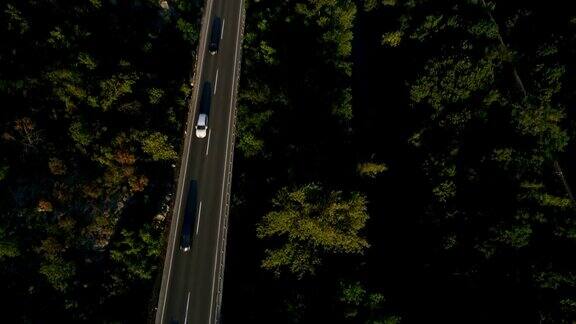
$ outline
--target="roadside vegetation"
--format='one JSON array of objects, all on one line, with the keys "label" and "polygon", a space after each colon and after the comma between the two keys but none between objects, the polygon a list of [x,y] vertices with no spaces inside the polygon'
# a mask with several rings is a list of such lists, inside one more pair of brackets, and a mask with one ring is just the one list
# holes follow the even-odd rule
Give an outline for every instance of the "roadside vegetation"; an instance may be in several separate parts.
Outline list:
[{"label": "roadside vegetation", "polygon": [[224,320],[258,323],[332,323],[572,323],[576,318],[576,268],[573,256],[576,246],[576,217],[571,185],[575,183],[574,154],[574,95],[576,14],[563,4],[548,5],[535,1],[428,0],[288,1],[248,1],[243,55],[233,189],[234,205],[231,216],[224,302]]},{"label": "roadside vegetation", "polygon": [[155,279],[160,266],[167,197],[173,190],[174,170],[171,165],[177,162],[185,116],[192,51],[196,48],[199,12],[197,1],[170,1],[168,9],[162,9],[157,1],[121,1],[93,0],[81,2],[25,0],[3,2],[0,6],[0,103],[0,279],[4,304],[3,321],[7,323],[54,322],[145,322]]}]

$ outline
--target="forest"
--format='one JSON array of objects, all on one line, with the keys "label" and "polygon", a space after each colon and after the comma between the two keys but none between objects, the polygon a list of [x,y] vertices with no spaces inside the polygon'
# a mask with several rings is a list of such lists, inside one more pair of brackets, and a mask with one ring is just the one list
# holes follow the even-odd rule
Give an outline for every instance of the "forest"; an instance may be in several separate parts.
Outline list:
[{"label": "forest", "polygon": [[455,0],[369,0],[269,1],[248,2],[238,119],[239,127],[233,186],[234,207],[231,213],[224,296],[224,319],[229,322],[290,323],[573,323],[576,319],[576,229],[575,206],[571,186],[576,175],[574,150],[575,116],[571,109],[575,99],[576,12],[564,2]]},{"label": "forest", "polygon": [[[570,109],[576,102],[576,13],[567,2],[505,0],[248,0],[238,97],[237,132],[222,312],[223,323],[575,323],[576,319],[576,206],[572,189],[576,184],[576,117]],[[62,322],[147,323],[155,305],[183,135],[202,6],[199,1],[170,0],[166,8],[151,0],[94,0],[78,2],[24,0],[0,4],[0,164],[0,277],[8,323]]]},{"label": "forest", "polygon": [[198,37],[199,3],[187,1],[172,1],[167,9],[160,7],[157,1],[122,1],[94,0],[78,2],[25,0],[3,2],[0,6],[0,103],[0,284],[2,290],[5,323],[145,322],[149,315],[157,274],[161,266],[163,239],[169,199],[174,189],[174,167],[181,144],[191,69]]}]

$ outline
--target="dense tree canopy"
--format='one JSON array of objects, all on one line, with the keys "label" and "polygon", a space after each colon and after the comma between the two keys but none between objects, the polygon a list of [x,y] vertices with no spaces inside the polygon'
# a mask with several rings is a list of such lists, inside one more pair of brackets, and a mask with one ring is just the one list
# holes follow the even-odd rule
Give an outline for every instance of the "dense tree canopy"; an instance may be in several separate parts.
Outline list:
[{"label": "dense tree canopy", "polygon": [[[243,232],[232,236],[232,254],[228,273],[229,283],[228,316],[251,318],[252,322],[264,322],[266,318],[278,313],[282,323],[332,322],[336,323],[509,322],[538,323],[570,323],[576,319],[573,251],[576,247],[573,194],[574,160],[574,115],[569,108],[574,102],[575,16],[568,6],[520,1],[347,1],[321,1],[312,3],[304,0],[293,3],[266,1],[249,3],[242,87],[240,91],[239,131],[236,176],[237,202],[232,221]],[[309,233],[330,233],[330,223],[310,222],[310,215],[323,214],[302,183],[322,183],[322,198],[333,192],[357,192],[366,201],[365,246],[362,255],[318,253],[324,245]],[[258,300],[271,310],[266,314],[255,314],[238,297],[248,293],[277,297]],[[247,249],[261,252],[249,271],[239,257]],[[271,271],[281,276],[251,275],[250,271]],[[284,275],[284,268],[301,276]],[[307,32],[301,31],[298,22],[303,21]],[[302,115],[314,122],[300,122]],[[257,224],[255,231],[246,224]]]},{"label": "dense tree canopy", "polygon": [[321,186],[314,184],[309,184],[290,192],[285,188],[279,192],[273,202],[274,206],[279,209],[267,214],[258,228],[258,236],[262,238],[279,236],[285,242],[279,249],[267,250],[267,256],[263,263],[263,268],[272,269],[278,273],[283,267],[287,267],[293,273],[299,276],[315,272],[315,268],[320,264],[323,254],[330,253],[362,253],[368,246],[367,242],[359,235],[359,231],[363,228],[368,217],[366,210],[366,198],[354,192],[349,199],[343,199],[341,192],[331,192],[325,193]]},{"label": "dense tree canopy", "polygon": [[[198,7],[189,1],[171,1],[168,9],[161,8],[157,1],[124,1],[92,0],[81,3],[61,1],[31,1],[4,1],[0,6],[0,34],[4,44],[0,48],[0,99],[3,103],[0,116],[0,276],[5,295],[10,297],[6,322],[71,321],[90,320],[97,323],[118,320],[143,321],[159,259],[163,224],[155,224],[160,229],[150,230],[152,219],[160,210],[165,195],[171,191],[172,165],[177,156],[186,109],[185,100],[192,59],[190,53],[197,38]],[[124,312],[117,312],[114,303],[126,304]]]}]

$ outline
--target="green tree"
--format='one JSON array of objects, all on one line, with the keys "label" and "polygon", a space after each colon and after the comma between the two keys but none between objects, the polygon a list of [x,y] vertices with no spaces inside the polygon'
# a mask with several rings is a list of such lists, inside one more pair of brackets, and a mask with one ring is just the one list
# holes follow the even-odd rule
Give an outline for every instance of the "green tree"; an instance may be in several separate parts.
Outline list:
[{"label": "green tree", "polygon": [[6,233],[5,229],[0,227],[0,261],[1,261],[7,258],[12,258],[17,256],[21,254],[20,253],[19,249],[15,240],[10,238],[6,235]]},{"label": "green tree", "polygon": [[69,132],[71,137],[78,145],[83,146],[83,147],[88,145],[92,142],[92,138],[91,136],[80,121],[76,121],[71,124],[69,128]]},{"label": "green tree", "polygon": [[371,178],[375,178],[375,177],[383,172],[387,171],[387,167],[385,164],[381,163],[366,162],[364,163],[360,163],[357,168],[358,172],[361,176]]},{"label": "green tree", "polygon": [[100,96],[101,100],[100,105],[101,109],[105,111],[110,109],[112,105],[127,95],[132,93],[134,85],[138,79],[138,75],[134,74],[129,75],[121,74],[119,75],[115,75],[108,79],[100,82],[101,93]]},{"label": "green tree", "polygon": [[152,104],[156,104],[160,102],[160,101],[164,95],[164,91],[162,89],[156,88],[152,88],[148,90],[149,102]]},{"label": "green tree", "polygon": [[386,301],[383,294],[376,292],[370,292],[367,287],[358,281],[353,282],[341,281],[338,294],[340,302],[344,311],[344,317],[350,321],[356,323],[368,323],[372,324],[383,323],[388,323],[393,324],[400,323],[401,317],[383,311]]},{"label": "green tree", "polygon": [[358,193],[353,193],[346,197],[339,191],[326,191],[320,186],[316,184],[308,184],[294,190],[285,189],[280,190],[273,201],[274,211],[269,212],[258,225],[257,230],[258,238],[276,238],[281,244],[280,248],[268,249],[262,265],[265,269],[271,270],[278,274],[285,268],[290,272],[300,277],[309,274],[313,274],[325,256],[332,254],[361,254],[369,246],[367,242],[360,234],[368,218],[366,203],[366,198]]},{"label": "green tree", "polygon": [[73,262],[69,261],[66,261],[59,257],[55,257],[43,263],[38,271],[44,276],[54,289],[61,292],[65,292],[68,288],[70,284],[70,281],[75,274],[76,268]]},{"label": "green tree", "polygon": [[7,163],[3,162],[0,162],[0,181],[2,181],[7,176],[9,171],[9,167]]},{"label": "green tree", "polygon": [[171,161],[175,160],[177,158],[177,154],[173,147],[168,141],[168,137],[160,132],[154,132],[145,137],[142,141],[142,148],[144,152],[151,156],[154,161],[162,161],[166,160]]},{"label": "green tree", "polygon": [[161,250],[161,243],[156,233],[148,226],[147,226],[137,232],[133,232],[126,230],[122,230],[121,234],[122,238],[113,246],[110,252],[111,259],[123,269],[123,277],[129,280],[150,280],[153,274],[157,269],[157,258],[160,254]]},{"label": "green tree", "polygon": [[23,15],[21,11],[17,9],[14,5],[10,4],[6,4],[4,11],[8,18],[7,23],[6,29],[9,31],[16,31],[20,34],[23,34],[28,31],[30,27],[29,23]]},{"label": "green tree", "polygon": [[352,52],[353,26],[357,11],[354,2],[347,0],[317,0],[313,1],[308,1],[296,4],[295,8],[295,12],[303,16],[306,24],[319,28],[322,32],[320,40],[325,46],[325,57],[339,70],[347,75],[351,75],[352,69],[352,64],[347,61]]}]

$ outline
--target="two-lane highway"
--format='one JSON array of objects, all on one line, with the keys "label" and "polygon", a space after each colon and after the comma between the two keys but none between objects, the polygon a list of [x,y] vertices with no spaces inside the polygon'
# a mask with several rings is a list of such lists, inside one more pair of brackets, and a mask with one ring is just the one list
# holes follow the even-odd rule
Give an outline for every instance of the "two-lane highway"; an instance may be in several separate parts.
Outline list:
[{"label": "two-lane highway", "polygon": [[[207,0],[202,23],[196,77],[188,120],[172,220],[168,242],[156,317],[156,323],[215,323],[219,320],[226,238],[234,141],[234,130],[237,88],[243,24],[243,7],[242,0]],[[197,182],[197,200],[194,224],[191,249],[185,252],[179,248],[180,239],[189,187],[192,180]],[[195,137],[194,126],[198,118],[200,98],[205,81],[212,84],[212,96],[207,135],[203,138]],[[215,16],[221,19],[221,38],[218,52],[214,55],[208,52],[212,23]]]}]

